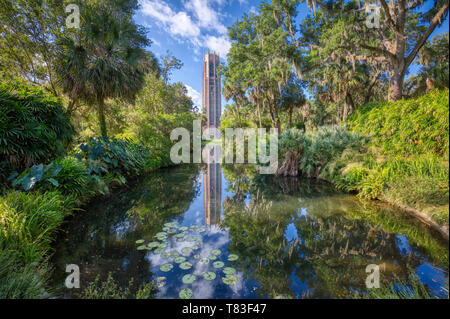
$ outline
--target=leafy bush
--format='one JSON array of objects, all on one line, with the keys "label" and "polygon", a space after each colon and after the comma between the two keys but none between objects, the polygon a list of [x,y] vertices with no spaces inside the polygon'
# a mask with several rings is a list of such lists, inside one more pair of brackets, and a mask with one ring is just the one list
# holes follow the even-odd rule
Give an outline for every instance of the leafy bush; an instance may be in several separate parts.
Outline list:
[{"label": "leafy bush", "polygon": [[[90,171],[83,162],[71,157],[67,157],[63,159],[55,161],[47,165],[39,164],[25,170],[19,175],[16,173],[12,174],[9,179],[12,180],[12,186],[16,188],[19,187],[26,191],[34,189],[43,191],[47,190],[52,191],[57,190],[67,195],[72,195],[83,201],[87,200],[93,196],[96,192],[102,193],[97,185],[102,182],[94,175],[90,175]],[[97,167],[95,170],[98,171]]]},{"label": "leafy bush", "polygon": [[58,192],[48,192],[44,193],[36,192],[27,192],[11,191],[2,196],[0,203],[0,250],[16,252],[19,258],[22,262],[29,263],[40,261],[50,248],[50,244],[52,240],[52,236],[62,223],[64,218],[73,210],[75,202],[73,197],[69,196],[64,196]]},{"label": "leafy bush", "polygon": [[301,130],[294,128],[286,131],[281,134],[279,140],[279,150],[282,157],[289,150],[299,158],[299,170],[308,177],[318,177],[328,164],[337,158],[347,149],[355,149],[363,152],[366,139],[358,133],[351,133],[340,127],[323,127],[315,131],[305,133]]},{"label": "leafy bush", "polygon": [[373,143],[377,146],[381,147],[384,153],[399,155],[400,154],[421,154],[431,152],[440,155],[448,155],[449,147],[449,90],[443,91],[435,90],[417,99],[403,100],[392,102],[386,102],[370,103],[359,108],[349,117],[348,122],[349,127],[354,131],[373,137]]},{"label": "leafy bush", "polygon": [[59,100],[47,94],[41,89],[29,86],[18,81],[14,83],[0,83],[0,103],[1,107],[0,118],[0,182],[5,180],[12,170],[21,170],[34,164],[43,163],[64,155],[67,147],[75,133],[68,116]]},{"label": "leafy bush", "polygon": [[27,264],[23,265],[18,259],[16,253],[4,250],[0,252],[0,299],[38,299],[50,296],[47,291],[46,283],[49,278],[50,270],[47,262],[43,262],[38,264]]},{"label": "leafy bush", "polygon": [[114,279],[110,271],[106,280],[101,282],[99,276],[96,277],[95,281],[90,283],[86,289],[84,289],[80,297],[83,299],[129,299],[133,298],[138,299],[149,299],[154,293],[156,289],[153,283],[146,283],[140,286],[135,293],[131,292],[134,285],[135,287],[133,278],[131,278],[129,282],[127,287],[122,288]]},{"label": "leafy bush", "polygon": [[140,121],[137,124],[134,128],[135,136],[143,143],[149,146],[152,156],[152,167],[163,167],[172,166],[173,164],[170,158],[170,149],[176,142],[172,142],[170,139],[170,134],[173,129],[181,127],[181,128],[185,128],[190,132],[192,132],[193,125],[193,121],[195,118],[194,114],[188,113],[184,113],[180,114],[159,114],[153,117],[145,117]]},{"label": "leafy bush", "polygon": [[146,172],[154,166],[150,154],[150,150],[141,143],[125,140],[113,138],[103,138],[90,138],[86,143],[82,143],[74,155],[77,159],[91,161],[90,170],[98,174],[106,175],[107,173],[125,182],[124,177],[130,175],[135,175]]}]

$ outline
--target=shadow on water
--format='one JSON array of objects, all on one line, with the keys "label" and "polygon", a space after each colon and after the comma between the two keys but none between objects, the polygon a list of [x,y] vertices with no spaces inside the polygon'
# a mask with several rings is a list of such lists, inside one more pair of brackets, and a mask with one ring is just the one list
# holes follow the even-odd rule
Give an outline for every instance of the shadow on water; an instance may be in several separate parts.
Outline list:
[{"label": "shadow on water", "polygon": [[[353,196],[337,192],[329,184],[309,180],[259,175],[250,165],[229,165],[210,164],[201,166],[187,165],[158,171],[138,181],[132,186],[92,203],[69,222],[56,247],[54,283],[59,287],[65,297],[77,297],[77,293],[63,287],[65,276],[65,265],[73,263],[80,266],[82,288],[100,274],[104,280],[110,270],[123,286],[133,277],[137,284],[154,280],[160,285],[156,298],[178,298],[181,290],[187,288],[193,293],[193,298],[300,298],[307,296],[313,298],[350,298],[356,291],[365,293],[366,266],[370,264],[380,265],[383,285],[395,279],[406,279],[410,270],[414,270],[435,296],[443,296],[442,286],[448,279],[448,245],[439,241],[438,237],[421,224],[403,214],[388,207],[371,202],[361,202]],[[136,250],[139,238],[162,245],[156,250]],[[210,278],[203,278],[204,273],[213,273]]]}]

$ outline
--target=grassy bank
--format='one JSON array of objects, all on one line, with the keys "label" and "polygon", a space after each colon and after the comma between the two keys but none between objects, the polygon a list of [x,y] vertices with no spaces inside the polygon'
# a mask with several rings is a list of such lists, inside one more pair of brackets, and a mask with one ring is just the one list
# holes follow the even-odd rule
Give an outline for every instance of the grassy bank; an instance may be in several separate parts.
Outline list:
[{"label": "grassy bank", "polygon": [[449,169],[448,165],[449,153],[449,108],[448,91],[436,90],[417,99],[369,104],[357,110],[348,120],[344,127],[323,127],[317,130],[304,133],[294,128],[280,135],[280,152],[282,157],[288,150],[297,155],[299,162],[299,171],[305,175],[324,179],[331,182],[339,188],[348,191],[355,192],[361,197],[371,199],[380,199],[416,213],[448,233],[449,215]]},{"label": "grassy bank", "polygon": [[46,298],[52,294],[47,284],[51,269],[48,259],[51,254],[52,244],[66,217],[74,213],[80,213],[82,207],[94,197],[106,195],[113,186],[125,184],[129,178],[147,173],[160,167],[168,165],[168,159],[157,155],[163,146],[170,147],[164,136],[151,131],[146,137],[163,140],[165,144],[153,142],[153,150],[146,146],[136,139],[94,138],[85,139],[83,143],[73,146],[76,134],[70,119],[60,100],[52,96],[40,89],[20,82],[0,83],[0,102],[2,106],[0,117],[0,216],[0,299],[15,298]]}]

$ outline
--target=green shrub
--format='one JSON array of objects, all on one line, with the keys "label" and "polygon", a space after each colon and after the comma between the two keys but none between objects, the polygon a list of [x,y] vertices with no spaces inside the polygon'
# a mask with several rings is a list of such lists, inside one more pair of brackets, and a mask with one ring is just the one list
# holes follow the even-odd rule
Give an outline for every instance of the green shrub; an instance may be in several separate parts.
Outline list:
[{"label": "green shrub", "polygon": [[435,90],[416,99],[387,102],[370,103],[359,108],[350,116],[347,122],[350,128],[354,131],[373,137],[373,143],[381,148],[384,153],[397,155],[404,154],[421,154],[431,152],[438,155],[448,155],[449,147],[449,90],[443,91]]},{"label": "green shrub", "polygon": [[41,89],[29,86],[18,81],[14,83],[0,83],[0,103],[1,107],[0,118],[0,182],[5,181],[12,170],[20,171],[34,164],[45,163],[64,155],[67,147],[75,133],[68,116],[59,100],[47,94]]},{"label": "green shrub", "polygon": [[347,149],[354,149],[360,151],[365,151],[364,147],[366,140],[363,136],[357,133],[351,133],[340,127],[323,127],[315,131],[304,133],[301,130],[293,128],[282,133],[279,138],[279,150],[281,158],[289,150],[299,158],[299,170],[308,177],[318,177],[322,171],[327,169],[327,165],[337,159]]},{"label": "green shrub", "polygon": [[50,269],[46,260],[40,263],[22,264],[19,260],[16,253],[4,250],[0,252],[0,299],[37,299],[49,297],[46,284],[49,279]]},{"label": "green shrub", "polygon": [[123,183],[125,182],[125,176],[131,175],[135,175],[149,171],[152,168],[153,164],[149,149],[140,143],[127,140],[101,137],[103,138],[90,138],[87,142],[80,145],[74,156],[79,160],[83,160],[90,161],[89,168],[92,172],[106,176],[109,174],[112,179],[116,178]]},{"label": "green shrub", "polygon": [[16,188],[21,188],[26,191],[32,190],[51,191],[57,190],[66,195],[72,195],[82,201],[86,201],[98,192],[102,193],[97,186],[100,182],[96,176],[91,176],[90,171],[82,161],[72,157],[67,157],[63,159],[55,161],[47,165],[39,164],[25,170],[19,175],[16,173],[9,177],[12,182],[12,186]]},{"label": "green shrub", "polygon": [[172,142],[170,139],[170,135],[173,129],[181,127],[181,128],[185,128],[190,132],[192,132],[193,126],[193,120],[195,120],[195,115],[190,113],[182,113],[180,114],[158,114],[157,116],[149,117],[145,117],[140,120],[134,128],[134,133],[140,141],[149,147],[152,155],[151,164],[154,167],[163,167],[172,166],[173,164],[170,158],[170,149],[177,141]]},{"label": "green shrub", "polygon": [[146,283],[140,286],[135,293],[131,292],[134,285],[135,287],[133,278],[131,278],[127,287],[122,288],[112,276],[110,271],[106,280],[100,283],[100,278],[98,275],[95,280],[96,281],[90,283],[87,288],[82,291],[80,298],[83,299],[149,299],[154,293],[156,289],[153,283]]},{"label": "green shrub", "polygon": [[53,241],[52,236],[58,230],[64,219],[74,208],[75,202],[73,197],[69,196],[64,196],[58,192],[49,192],[45,193],[35,192],[29,192],[9,191],[1,197],[0,204],[0,250],[12,251],[17,253],[21,261],[29,263],[40,261],[45,254],[50,250],[50,243]]}]

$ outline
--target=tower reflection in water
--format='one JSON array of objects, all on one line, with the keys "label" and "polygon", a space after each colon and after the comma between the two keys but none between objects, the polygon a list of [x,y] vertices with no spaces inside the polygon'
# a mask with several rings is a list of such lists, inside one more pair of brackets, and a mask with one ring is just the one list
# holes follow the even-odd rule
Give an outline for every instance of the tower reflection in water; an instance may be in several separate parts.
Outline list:
[{"label": "tower reflection in water", "polygon": [[207,164],[206,172],[203,176],[203,190],[204,198],[205,220],[205,225],[216,225],[220,220],[222,201],[222,192],[221,167],[220,163],[214,161],[214,149],[207,153]]}]

